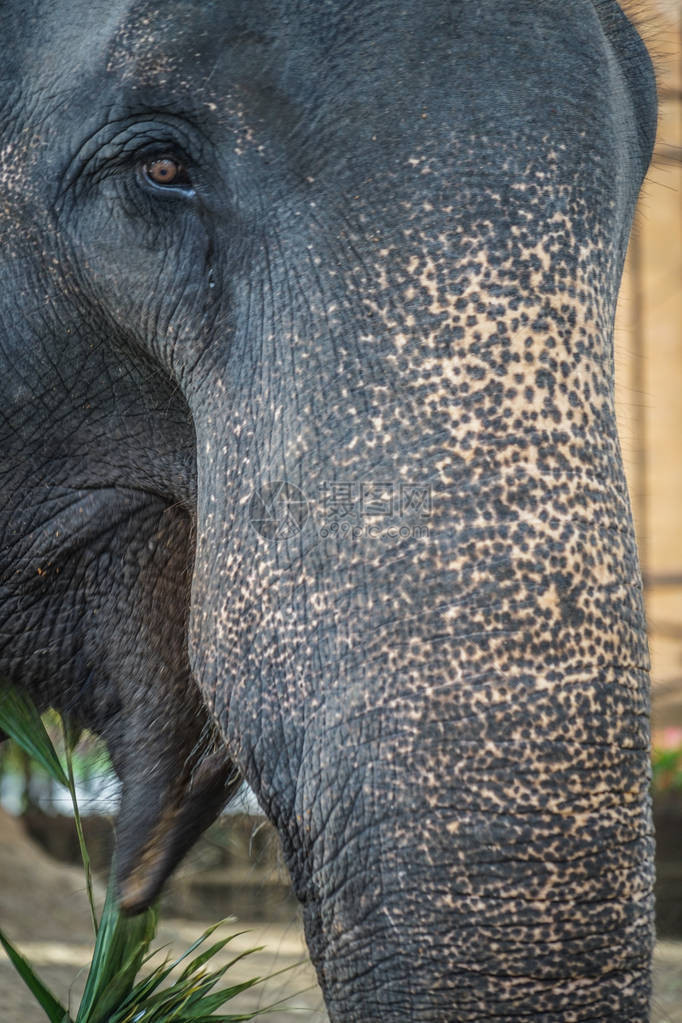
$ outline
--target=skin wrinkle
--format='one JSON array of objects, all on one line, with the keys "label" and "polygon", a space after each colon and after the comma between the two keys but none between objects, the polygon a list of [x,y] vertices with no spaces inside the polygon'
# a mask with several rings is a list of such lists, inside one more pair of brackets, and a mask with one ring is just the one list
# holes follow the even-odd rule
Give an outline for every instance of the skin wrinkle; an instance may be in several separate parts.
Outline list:
[{"label": "skin wrinkle", "polygon": [[[651,829],[647,791],[647,656],[637,559],[613,410],[612,317],[633,205],[649,154],[654,117],[651,71],[640,43],[611,3],[448,2],[284,4],[208,4],[64,0],[44,5],[30,33],[2,9],[13,40],[3,72],[31,97],[2,131],[3,229],[3,355],[21,367],[0,377],[32,398],[10,394],[6,517],[1,671],[101,725],[124,779],[122,880],[129,907],[142,905],[179,853],[173,824],[185,845],[205,823],[191,777],[200,777],[212,724],[278,827],[333,1023],[468,1023],[477,1018],[647,1020],[651,932]],[[429,487],[425,536],[335,539],[321,533],[323,485],[336,481]],[[140,187],[126,122],[167,150],[170,120],[177,126],[196,198],[154,196]],[[248,517],[254,491],[278,478],[304,490],[310,516],[298,534],[276,543],[259,535]],[[65,561],[62,581],[36,573],[53,549]],[[85,522],[81,526],[69,501],[82,487]],[[15,307],[27,311],[17,335],[9,329]],[[44,525],[41,494],[55,481]],[[58,668],[46,686],[42,655]],[[75,703],[95,664],[105,666]]]}]

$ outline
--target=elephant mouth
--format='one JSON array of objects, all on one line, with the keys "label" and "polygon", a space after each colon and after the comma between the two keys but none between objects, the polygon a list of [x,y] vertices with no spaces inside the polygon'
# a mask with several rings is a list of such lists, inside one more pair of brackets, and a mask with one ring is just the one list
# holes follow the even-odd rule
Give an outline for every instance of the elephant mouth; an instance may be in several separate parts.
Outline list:
[{"label": "elephant mouth", "polygon": [[230,760],[221,753],[215,753],[203,760],[194,771],[189,786],[172,786],[159,812],[148,819],[146,827],[139,828],[124,816],[127,802],[125,790],[119,822],[117,880],[121,909],[131,916],[148,908],[158,896],[166,880],[201,833],[213,822],[239,786],[241,780]]}]

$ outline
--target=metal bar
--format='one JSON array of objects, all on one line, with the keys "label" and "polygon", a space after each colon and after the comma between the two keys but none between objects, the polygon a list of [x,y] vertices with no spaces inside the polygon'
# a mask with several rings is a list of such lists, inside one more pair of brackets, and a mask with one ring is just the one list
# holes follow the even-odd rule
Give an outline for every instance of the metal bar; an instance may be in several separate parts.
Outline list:
[{"label": "metal bar", "polygon": [[657,636],[668,639],[678,640],[682,640],[682,624],[678,623],[660,621],[652,620],[651,617],[648,621],[648,632]]},{"label": "metal bar", "polygon": [[675,164],[682,163],[682,147],[672,145],[665,143],[660,143],[654,150],[652,161],[654,165],[669,164]]},{"label": "metal bar", "polygon": [[670,573],[650,573],[646,575],[644,579],[645,585],[649,588],[667,588],[682,587],[682,573],[678,572]]},{"label": "metal bar", "polygon": [[656,696],[661,697],[665,696],[682,694],[682,677],[669,679],[657,681],[652,679],[652,686],[656,691]]}]

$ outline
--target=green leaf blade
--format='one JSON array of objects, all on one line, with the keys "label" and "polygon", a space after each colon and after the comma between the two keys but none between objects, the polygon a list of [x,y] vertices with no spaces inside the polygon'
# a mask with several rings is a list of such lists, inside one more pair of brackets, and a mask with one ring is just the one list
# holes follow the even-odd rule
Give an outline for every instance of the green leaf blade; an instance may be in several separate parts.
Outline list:
[{"label": "green leaf blade", "polygon": [[51,1023],[71,1023],[68,1011],[59,1002],[33,971],[26,959],[18,951],[0,930],[0,941],[13,965],[24,982],[42,1007]]},{"label": "green leaf blade", "polygon": [[[92,960],[83,995],[75,1023],[97,1023],[106,1018],[105,1011],[109,1014],[118,1008],[134,987],[135,979],[156,930],[157,913],[153,909],[133,918],[122,915],[116,903],[114,873],[112,869]],[[117,1003],[112,1000],[110,988],[115,985]]]},{"label": "green leaf blade", "polygon": [[34,703],[22,693],[13,687],[3,686],[0,690],[0,728],[11,738],[31,757],[44,768],[49,775],[58,783],[68,788],[68,778]]}]

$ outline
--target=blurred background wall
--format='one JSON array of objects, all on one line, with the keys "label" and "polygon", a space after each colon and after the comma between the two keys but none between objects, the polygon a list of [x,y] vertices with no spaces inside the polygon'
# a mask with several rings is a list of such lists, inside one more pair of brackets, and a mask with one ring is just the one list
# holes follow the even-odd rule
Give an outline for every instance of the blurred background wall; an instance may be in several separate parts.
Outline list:
[{"label": "blurred background wall", "polygon": [[660,97],[659,131],[653,160],[639,204],[635,228],[631,240],[616,322],[615,341],[618,411],[623,452],[635,516],[644,580],[652,660],[654,745],[682,746],[682,97],[681,6],[678,0],[648,0],[633,5],[656,65]]}]

